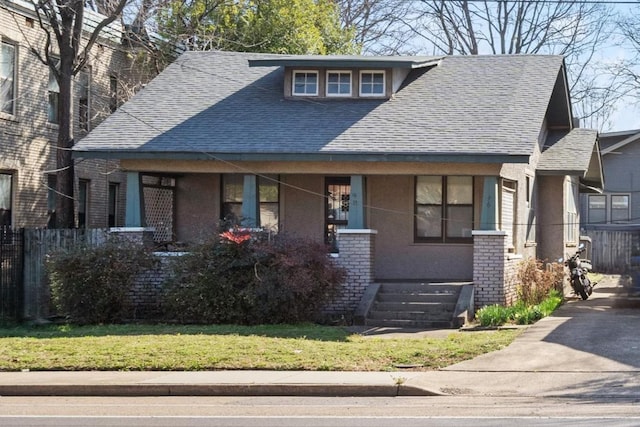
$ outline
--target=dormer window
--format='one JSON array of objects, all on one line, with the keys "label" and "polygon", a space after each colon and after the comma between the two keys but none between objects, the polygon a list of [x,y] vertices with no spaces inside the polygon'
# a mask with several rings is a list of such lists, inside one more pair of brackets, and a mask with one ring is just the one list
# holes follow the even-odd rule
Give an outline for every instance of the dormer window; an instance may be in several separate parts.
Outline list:
[{"label": "dormer window", "polygon": [[384,71],[372,71],[366,70],[360,72],[360,96],[364,97],[375,96],[385,96],[385,75]]},{"label": "dormer window", "polygon": [[292,94],[295,96],[318,96],[318,71],[293,71],[293,81]]},{"label": "dormer window", "polygon": [[328,97],[337,97],[342,96],[347,97],[351,96],[352,91],[352,87],[351,80],[352,80],[350,71],[334,71],[328,70],[326,76],[326,93]]}]

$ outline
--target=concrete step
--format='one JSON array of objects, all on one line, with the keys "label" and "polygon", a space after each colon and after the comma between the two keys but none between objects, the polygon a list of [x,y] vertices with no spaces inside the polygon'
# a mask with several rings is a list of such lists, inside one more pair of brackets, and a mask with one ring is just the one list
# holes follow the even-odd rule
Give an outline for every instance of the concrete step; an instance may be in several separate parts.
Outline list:
[{"label": "concrete step", "polygon": [[382,320],[376,319],[371,319],[367,318],[365,322],[365,326],[378,327],[400,328],[423,329],[447,329],[456,327],[452,325],[451,321],[420,321],[401,319],[386,319]]},{"label": "concrete step", "polygon": [[382,302],[414,302],[418,303],[423,302],[429,302],[456,303],[459,292],[453,293],[395,293],[386,292],[378,294],[376,300]]},{"label": "concrete step", "polygon": [[463,283],[432,283],[426,282],[386,282],[381,284],[365,321],[366,326],[385,327],[422,328],[426,329],[433,328],[454,328],[462,326],[454,322],[453,316]]},{"label": "concrete step", "polygon": [[449,312],[453,313],[457,301],[455,298],[452,300],[447,302],[441,301],[416,301],[412,300],[404,301],[376,301],[373,306],[373,311],[407,311],[412,312],[412,311],[429,313],[444,312]]},{"label": "concrete step", "polygon": [[435,311],[430,312],[418,311],[382,311],[372,310],[367,318],[379,320],[399,320],[424,321],[435,320],[439,321],[444,320],[450,321],[453,313],[444,311],[439,312]]}]

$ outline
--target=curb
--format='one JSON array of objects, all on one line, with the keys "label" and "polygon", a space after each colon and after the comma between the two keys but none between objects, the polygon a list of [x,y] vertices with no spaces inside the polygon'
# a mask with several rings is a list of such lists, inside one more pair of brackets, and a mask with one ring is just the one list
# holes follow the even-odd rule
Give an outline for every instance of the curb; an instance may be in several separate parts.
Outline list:
[{"label": "curb", "polygon": [[411,396],[439,396],[444,395],[426,389],[402,384],[398,385],[349,385],[319,384],[213,384],[196,385],[186,384],[103,384],[97,385],[75,384],[50,384],[46,385],[0,385],[0,396],[291,396],[314,397],[388,397]]}]

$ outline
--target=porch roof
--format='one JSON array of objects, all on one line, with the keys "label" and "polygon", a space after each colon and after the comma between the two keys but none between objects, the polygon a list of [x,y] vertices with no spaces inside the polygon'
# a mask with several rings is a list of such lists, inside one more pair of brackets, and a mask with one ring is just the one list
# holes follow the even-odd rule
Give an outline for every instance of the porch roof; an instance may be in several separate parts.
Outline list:
[{"label": "porch roof", "polygon": [[290,56],[211,51],[185,53],[74,147],[74,157],[158,159],[163,158],[239,160],[328,161],[405,161],[526,163],[532,154],[549,109],[554,111],[555,122],[563,122],[570,128],[570,108],[561,97],[553,96],[564,73],[564,59],[560,56],[529,55],[479,56],[451,56],[441,59],[438,65],[412,69],[392,99],[288,99],[284,97],[284,66],[249,67],[249,60],[289,62]]},{"label": "porch roof", "polygon": [[598,140],[598,134],[596,130],[578,128],[567,132],[554,132],[550,134],[545,144],[544,149],[537,167],[538,173],[542,175],[566,175],[579,176],[587,191],[602,192],[604,185],[604,179]]}]

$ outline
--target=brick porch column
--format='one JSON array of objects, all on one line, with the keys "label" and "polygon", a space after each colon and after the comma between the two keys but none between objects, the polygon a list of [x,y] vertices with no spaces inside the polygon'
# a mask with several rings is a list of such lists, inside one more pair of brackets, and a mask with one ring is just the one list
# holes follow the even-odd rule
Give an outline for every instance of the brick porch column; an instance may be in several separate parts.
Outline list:
[{"label": "brick porch column", "polygon": [[154,243],[153,238],[154,232],[154,228],[150,227],[113,227],[108,230],[110,235],[123,240],[126,241],[150,247],[152,247]]},{"label": "brick porch column", "polygon": [[352,315],[359,303],[366,289],[374,281],[374,255],[376,230],[366,229],[338,229],[338,241],[339,253],[336,260],[339,265],[346,269],[347,273],[346,281],[343,286],[341,295],[328,307],[326,311],[333,314],[347,314]]},{"label": "brick porch column", "polygon": [[474,230],[472,233],[474,238],[473,277],[475,292],[475,309],[492,304],[509,305],[516,300],[516,288],[515,279],[517,264],[522,257],[508,253],[507,240],[507,232],[498,230]]}]

